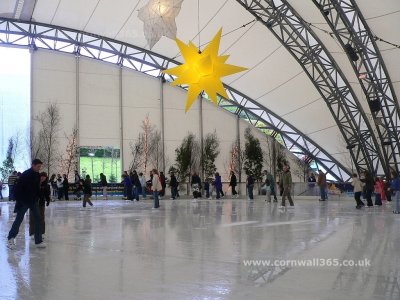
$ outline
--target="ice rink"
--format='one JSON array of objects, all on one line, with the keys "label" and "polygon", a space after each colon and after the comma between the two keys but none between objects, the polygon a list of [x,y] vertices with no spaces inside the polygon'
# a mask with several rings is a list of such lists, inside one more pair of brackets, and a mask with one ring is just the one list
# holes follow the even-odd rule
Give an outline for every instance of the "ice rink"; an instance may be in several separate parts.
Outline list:
[{"label": "ice rink", "polygon": [[[94,207],[82,208],[79,202],[52,202],[46,211],[46,249],[36,249],[33,242],[28,236],[28,222],[24,222],[16,242],[17,248],[13,251],[6,249],[6,237],[13,219],[13,204],[1,201],[0,232],[0,299],[39,299],[43,300],[98,299],[305,299],[400,299],[399,275],[400,267],[400,216],[392,214],[391,206],[356,211],[352,199],[321,203],[316,200],[297,200],[295,210],[279,211],[277,204],[267,204],[261,198],[252,202],[242,199],[235,200],[225,199],[220,201],[214,200],[201,200],[194,203],[190,200],[161,200],[161,210],[151,211],[151,200],[136,202],[119,200],[107,201],[94,201]],[[289,265],[283,260],[294,260],[298,263],[314,261],[314,266],[301,266]],[[354,267],[342,266],[345,261],[356,263],[363,260],[367,265]],[[283,265],[267,265],[269,260]],[[320,266],[330,262],[339,266]]]}]

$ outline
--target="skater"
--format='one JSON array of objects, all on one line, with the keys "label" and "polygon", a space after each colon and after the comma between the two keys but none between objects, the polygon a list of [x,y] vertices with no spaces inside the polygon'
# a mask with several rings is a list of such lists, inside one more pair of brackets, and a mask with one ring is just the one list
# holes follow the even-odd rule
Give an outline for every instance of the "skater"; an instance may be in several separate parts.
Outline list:
[{"label": "skater", "polygon": [[139,201],[139,194],[141,187],[141,183],[139,179],[139,177],[136,171],[134,169],[132,177],[133,191],[133,198],[137,201]]},{"label": "skater", "polygon": [[392,200],[392,192],[390,188],[391,184],[391,179],[387,179],[385,182],[384,189],[385,195],[385,199],[386,197],[387,202],[391,202]]},{"label": "skater", "polygon": [[125,200],[129,200],[133,201],[133,195],[132,191],[133,187],[131,179],[129,175],[125,174],[123,176],[124,191],[126,194],[126,196],[122,198]]},{"label": "skater", "polygon": [[63,190],[64,198],[67,202],[69,199],[69,184],[68,179],[66,174],[63,174]]},{"label": "skater", "polygon": [[400,214],[400,178],[396,171],[392,171],[391,173],[392,179],[390,190],[391,191],[395,192],[394,198],[395,200],[395,210],[393,210],[393,213],[396,214]]},{"label": "skater", "polygon": [[320,197],[319,201],[326,201],[327,199],[327,194],[326,190],[327,186],[326,175],[322,170],[319,170],[318,180],[317,181],[317,185],[319,186],[320,190]]},{"label": "skater", "polygon": [[75,200],[76,200],[80,201],[83,193],[84,186],[84,182],[81,178],[77,184],[76,183],[76,188],[75,192],[76,196]]},{"label": "skater", "polygon": [[161,185],[158,173],[159,172],[155,169],[153,169],[152,172],[152,188],[154,199],[154,205],[153,209],[157,209],[160,207],[159,202],[159,192],[161,189]]},{"label": "skater", "polygon": [[15,201],[14,192],[15,187],[18,179],[17,171],[13,171],[9,177],[8,177],[9,195],[9,201]]},{"label": "skater", "polygon": [[362,190],[363,190],[362,184],[357,174],[353,174],[352,186],[354,187],[354,196],[356,203],[356,208],[359,209],[360,209],[365,206],[364,202],[361,199]]},{"label": "skater", "polygon": [[265,188],[266,194],[266,202],[271,203],[271,181],[268,177],[268,173],[265,169],[263,173],[265,177],[263,188],[264,190]]},{"label": "skater", "polygon": [[269,181],[270,192],[270,196],[273,196],[274,198],[274,202],[278,202],[277,199],[275,184],[275,182],[274,178],[272,174],[266,170],[264,170],[264,175],[266,176],[265,183],[268,183]]},{"label": "skater", "polygon": [[77,170],[75,170],[74,179],[74,184],[78,184],[80,182],[81,178]]},{"label": "skater", "polygon": [[104,200],[108,200],[107,188],[108,184],[106,176],[102,173],[100,173],[100,186],[101,184],[103,194],[103,198]]},{"label": "skater", "polygon": [[367,206],[368,208],[373,207],[372,196],[372,194],[374,190],[374,180],[372,176],[368,171],[364,171],[364,179],[361,179],[361,180],[365,185],[364,184],[365,193],[365,197],[367,201]]},{"label": "skater", "polygon": [[191,180],[191,186],[193,194],[194,199],[201,197],[201,180],[199,176],[196,172],[193,172]]},{"label": "skater", "polygon": [[162,189],[160,195],[160,199],[165,196],[165,192],[167,184],[166,182],[166,178],[163,172],[161,171],[159,175],[160,180]]},{"label": "skater", "polygon": [[170,175],[170,180],[169,185],[171,189],[171,199],[174,200],[176,199],[178,186],[178,182],[174,173],[175,172],[171,172]]},{"label": "skater", "polygon": [[274,196],[274,202],[278,202],[278,198],[276,196],[275,179],[273,175],[272,177],[272,174],[266,170],[264,171],[267,172],[267,178],[269,181],[271,185],[270,184],[271,192],[271,196]]},{"label": "skater", "polygon": [[386,201],[386,197],[385,188],[386,184],[383,177],[379,177],[379,182],[381,189],[381,201]]},{"label": "skater", "polygon": [[126,199],[124,200],[128,199],[128,195],[127,186],[124,181],[125,181],[126,176],[130,177],[129,176],[127,171],[124,171],[123,175],[122,176],[122,182],[120,183],[124,184],[123,197],[123,199]]},{"label": "skater", "polygon": [[85,179],[83,188],[84,196],[83,203],[83,207],[86,207],[86,203],[87,203],[91,206],[93,206],[93,204],[90,199],[90,198],[92,195],[92,182],[90,176],[91,175],[86,175],[86,179]]},{"label": "skater", "polygon": [[28,209],[30,209],[32,214],[33,214],[35,227],[35,245],[39,248],[44,248],[47,246],[43,243],[42,236],[41,220],[38,208],[38,201],[40,194],[40,177],[39,173],[43,163],[38,159],[33,159],[31,168],[23,172],[15,188],[14,193],[16,201],[16,207],[15,207],[17,214],[10,231],[8,235],[8,240],[7,245],[9,249],[15,249],[15,239],[18,234],[20,226]]},{"label": "skater", "polygon": [[210,195],[210,182],[213,181],[209,178],[207,178],[204,182],[204,189],[206,196],[205,194],[206,199],[212,200],[211,199],[213,198]]},{"label": "skater", "polygon": [[58,175],[56,183],[57,185],[58,200],[61,200],[64,194],[64,189],[63,180],[61,176],[62,175]]},{"label": "skater", "polygon": [[375,182],[374,188],[375,198],[375,205],[378,206],[382,206],[382,197],[381,199],[382,188],[383,188],[381,183],[378,177],[377,179],[376,177]]},{"label": "skater", "polygon": [[1,179],[0,180],[0,200],[3,200],[2,189],[3,191],[3,183]]},{"label": "skater", "polygon": [[[44,233],[45,235],[45,206],[49,206],[50,202],[50,197],[51,193],[50,191],[50,187],[48,183],[48,178],[47,173],[43,172],[41,173],[40,174],[40,191],[38,204],[40,217],[41,221],[41,228],[42,240],[43,238]],[[35,227],[34,218],[32,213],[30,213],[29,232],[29,236],[33,236],[35,231]]]},{"label": "skater", "polygon": [[143,199],[146,199],[146,179],[144,174],[142,173],[139,174],[139,178],[141,185],[141,191]]},{"label": "skater", "polygon": [[58,196],[57,193],[57,181],[56,174],[52,174],[52,175],[49,180],[49,184],[51,188],[51,200],[53,203]]},{"label": "skater", "polygon": [[281,178],[281,183],[283,187],[284,191],[283,189],[282,202],[280,208],[282,209],[286,208],[285,204],[285,200],[287,196],[288,197],[289,203],[291,208],[294,208],[294,204],[291,196],[292,178],[289,165],[288,167],[286,164],[283,169],[283,172]]},{"label": "skater", "polygon": [[234,172],[232,171],[231,170],[231,174],[229,186],[231,187],[232,191],[232,197],[233,199],[236,195],[236,198],[238,198],[238,193],[236,191],[237,182],[237,178]]},{"label": "skater", "polygon": [[248,173],[248,175],[246,181],[246,185],[248,197],[248,200],[254,200],[253,191],[255,182],[253,177],[251,173]]},{"label": "skater", "polygon": [[223,188],[222,181],[220,174],[217,171],[215,174],[215,183],[216,195],[216,199],[219,199],[224,197],[224,193],[222,189]]}]

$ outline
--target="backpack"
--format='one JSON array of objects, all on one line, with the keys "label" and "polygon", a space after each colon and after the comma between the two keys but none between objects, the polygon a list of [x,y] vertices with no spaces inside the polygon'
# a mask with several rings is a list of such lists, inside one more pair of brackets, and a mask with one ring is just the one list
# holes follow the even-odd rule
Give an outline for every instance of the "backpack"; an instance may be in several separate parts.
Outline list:
[{"label": "backpack", "polygon": [[267,178],[265,182],[266,186],[270,186],[271,184],[270,180]]}]

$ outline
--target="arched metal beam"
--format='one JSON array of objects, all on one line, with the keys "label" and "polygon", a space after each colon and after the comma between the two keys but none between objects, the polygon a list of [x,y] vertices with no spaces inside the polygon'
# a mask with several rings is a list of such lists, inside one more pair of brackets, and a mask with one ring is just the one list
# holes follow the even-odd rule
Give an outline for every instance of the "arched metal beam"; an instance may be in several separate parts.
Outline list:
[{"label": "arched metal beam", "polygon": [[[369,104],[374,103],[379,104],[375,110],[371,108],[371,113],[375,122],[376,130],[380,139],[382,151],[390,166],[398,170],[398,164],[400,161],[400,110],[398,101],[382,56],[373,36],[363,16],[354,0],[312,0],[319,9],[346,53],[366,97]],[[351,48],[346,50],[346,46]]]},{"label": "arched metal beam", "polygon": [[[0,45],[27,47],[34,49],[40,48],[87,57],[123,66],[158,78],[164,69],[178,65],[178,62],[140,47],[84,32],[52,25],[33,22],[25,22],[0,18]],[[348,181],[351,173],[339,162],[320,146],[283,119],[254,100],[229,86],[225,85],[229,99],[220,99],[219,106],[239,116],[258,128],[272,130],[281,136],[286,146],[290,151],[298,156],[304,155],[312,158],[320,165],[334,178],[339,181]],[[171,76],[166,76],[167,80],[172,80]]]},{"label": "arched metal beam", "polygon": [[325,101],[344,138],[354,163],[358,171],[368,170],[374,174],[388,174],[388,163],[383,157],[371,126],[352,88],[332,57],[318,37],[291,6],[284,0],[235,0],[266,26],[299,63]]}]

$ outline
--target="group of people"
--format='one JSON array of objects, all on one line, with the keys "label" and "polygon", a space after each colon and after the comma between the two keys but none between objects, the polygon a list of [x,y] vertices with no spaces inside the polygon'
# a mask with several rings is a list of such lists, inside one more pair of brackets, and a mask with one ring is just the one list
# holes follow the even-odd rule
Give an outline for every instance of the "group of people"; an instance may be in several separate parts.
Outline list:
[{"label": "group of people", "polygon": [[[16,216],[8,235],[7,247],[11,249],[15,249],[15,239],[19,232],[19,228],[23,221],[25,215],[28,210],[30,211],[29,224],[29,235],[33,237],[37,248],[45,248],[44,238],[45,230],[45,207],[50,205],[54,184],[57,183],[58,198],[61,199],[60,194],[61,192],[68,201],[68,191],[69,185],[68,180],[65,175],[62,177],[53,175],[50,180],[46,172],[40,172],[43,164],[39,159],[33,159],[31,168],[22,173],[15,181],[11,181],[12,188],[10,192],[12,199],[16,201],[14,212]],[[83,203],[83,207],[86,207],[86,202],[93,207],[93,203],[89,200],[92,194],[92,183],[89,175],[86,175],[85,181],[81,179],[77,171],[75,172],[76,186],[76,191],[77,195],[84,194]],[[105,176],[101,176],[102,181],[106,180]],[[63,184],[59,184],[60,180]]]},{"label": "group of people", "polygon": [[[293,184],[292,177],[289,165],[284,165],[282,171],[280,175],[279,186],[280,190],[281,202],[280,209],[286,209],[286,197],[289,202],[289,208],[294,208],[294,204],[293,199],[291,195],[292,185]],[[271,196],[275,197],[274,198],[274,202],[278,202],[276,191],[276,183],[274,178],[272,174],[266,170],[263,171],[264,179],[263,178],[264,185],[263,187],[266,191],[267,198],[266,201],[271,204]]]},{"label": "group of people", "polygon": [[[382,206],[382,201],[392,202],[392,196],[394,195],[396,201],[395,206],[393,213],[398,214],[400,213],[400,178],[396,171],[392,170],[391,173],[391,178],[386,180],[382,177],[378,177],[374,178],[368,171],[364,171],[359,178],[357,174],[353,174],[352,184],[354,188],[354,196],[356,203],[356,208],[360,209],[364,207],[370,208],[374,206]],[[367,203],[367,207],[361,199],[362,195]],[[374,202],[372,199],[373,195],[375,197]]]}]

